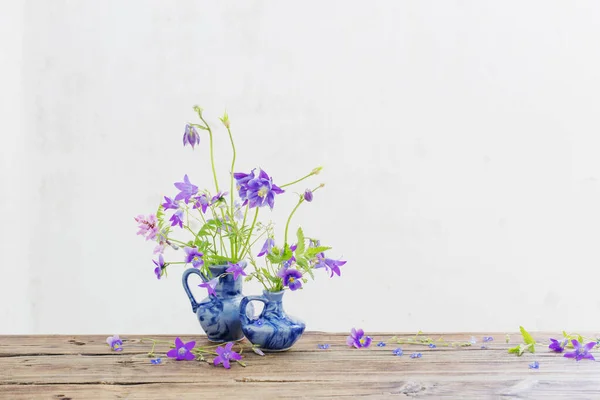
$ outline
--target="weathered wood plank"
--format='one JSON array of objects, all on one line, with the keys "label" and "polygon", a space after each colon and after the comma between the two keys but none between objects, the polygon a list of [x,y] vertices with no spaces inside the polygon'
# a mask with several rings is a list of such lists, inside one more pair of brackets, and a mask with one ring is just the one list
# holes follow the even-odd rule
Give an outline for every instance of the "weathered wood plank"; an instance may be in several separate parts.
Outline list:
[{"label": "weathered wood plank", "polygon": [[[398,345],[405,350],[405,356],[397,357],[390,352],[397,346],[390,341],[392,334],[372,334],[376,341],[385,340],[387,346],[359,350],[348,348],[345,343],[346,334],[306,333],[292,351],[260,357],[249,351],[244,352],[247,368],[234,364],[230,371],[200,362],[178,362],[163,358],[163,365],[151,365],[146,353],[151,349],[151,343],[140,343],[137,335],[125,335],[124,352],[113,353],[104,342],[107,335],[81,336],[0,336],[0,398],[73,398],[196,398],[200,395],[204,398],[307,398],[409,396],[440,398],[446,397],[479,398],[515,397],[522,398],[600,398],[600,364],[588,361],[576,362],[552,353],[542,346],[537,353],[518,357],[508,354],[507,349],[515,345],[521,336],[515,333],[511,335],[513,343],[504,344],[504,334],[488,334],[496,337],[488,349],[480,349],[480,345],[463,348],[440,347],[431,349],[425,345]],[[433,339],[443,335],[446,340],[466,341],[473,335],[480,339],[482,334],[460,333],[427,334]],[[551,333],[538,333],[533,336],[541,342],[546,342]],[[530,370],[527,365],[534,360],[540,361],[540,370]],[[209,344],[204,337],[183,337],[184,341],[195,339],[201,344]],[[157,345],[155,353],[164,355],[169,345]],[[423,358],[411,359],[407,356],[414,351],[422,352]],[[317,349],[318,343],[328,343],[332,346],[327,350]],[[174,336],[151,336],[171,342]],[[413,335],[396,335],[405,338]]]}]

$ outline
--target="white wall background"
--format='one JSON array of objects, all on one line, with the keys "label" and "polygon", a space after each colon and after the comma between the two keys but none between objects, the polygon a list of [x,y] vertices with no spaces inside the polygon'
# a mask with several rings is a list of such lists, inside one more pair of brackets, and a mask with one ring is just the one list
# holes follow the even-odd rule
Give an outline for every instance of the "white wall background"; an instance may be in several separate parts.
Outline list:
[{"label": "white wall background", "polygon": [[[600,226],[599,108],[600,104],[600,3],[593,1],[303,1],[56,1],[3,2],[0,17],[1,57],[0,244],[0,333],[200,333],[174,267],[168,280],[157,281],[153,273],[152,245],[136,235],[135,215],[154,211],[163,194],[175,194],[172,184],[186,173],[201,186],[211,186],[206,136],[196,152],[180,146],[184,124],[195,117],[191,107],[199,103],[217,130],[220,177],[226,179],[230,150],[217,118],[227,108],[239,149],[238,170],[261,166],[282,184],[323,164],[321,179],[328,184],[294,219],[309,233],[334,246],[332,254],[349,260],[340,279],[321,278],[285,298],[288,313],[304,318],[310,330],[345,331],[356,325],[370,331],[516,330],[521,323],[530,329],[597,330]],[[273,216],[282,231],[284,214],[291,209],[293,198],[280,198]],[[259,286],[247,285],[246,293],[259,293]]]}]

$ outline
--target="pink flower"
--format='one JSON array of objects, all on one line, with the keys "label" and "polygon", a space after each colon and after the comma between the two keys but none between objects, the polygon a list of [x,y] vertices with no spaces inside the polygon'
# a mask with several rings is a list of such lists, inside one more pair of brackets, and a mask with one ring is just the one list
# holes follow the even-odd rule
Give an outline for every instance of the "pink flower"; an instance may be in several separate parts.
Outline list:
[{"label": "pink flower", "polygon": [[133,219],[140,225],[138,225],[139,231],[138,229],[137,235],[142,235],[148,240],[155,239],[158,233],[159,227],[158,229],[157,218],[155,214],[150,214],[146,219],[143,215],[139,215]]}]

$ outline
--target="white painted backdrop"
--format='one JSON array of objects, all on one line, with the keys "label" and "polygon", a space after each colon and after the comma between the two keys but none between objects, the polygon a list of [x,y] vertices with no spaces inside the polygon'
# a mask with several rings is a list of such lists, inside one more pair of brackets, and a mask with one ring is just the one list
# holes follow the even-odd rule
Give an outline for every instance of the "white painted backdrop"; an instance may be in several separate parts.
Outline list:
[{"label": "white painted backdrop", "polygon": [[[219,176],[226,179],[230,154],[225,133],[216,119],[227,108],[239,149],[238,170],[261,166],[282,184],[322,164],[325,170],[312,184],[328,183],[297,215],[296,222],[334,248],[330,255],[347,258],[341,278],[329,279],[323,274],[299,292],[285,294],[288,313],[304,318],[310,330],[348,331],[353,325],[371,331],[516,330],[521,323],[529,329],[596,329],[600,302],[596,286],[600,273],[600,163],[599,152],[600,66],[600,3],[593,1],[303,1],[53,1],[3,2],[0,16],[1,58],[0,261],[0,333],[200,333],[200,329],[182,290],[176,266],[167,280],[157,281],[153,273],[152,245],[136,235],[135,215],[154,211],[163,194],[174,195],[173,183],[187,173],[195,184],[211,186],[206,136],[196,151],[181,146],[184,124],[195,117],[191,106],[199,103],[216,129]],[[281,197],[273,214],[280,227],[294,200]],[[259,293],[259,286],[247,284],[246,293]]]}]

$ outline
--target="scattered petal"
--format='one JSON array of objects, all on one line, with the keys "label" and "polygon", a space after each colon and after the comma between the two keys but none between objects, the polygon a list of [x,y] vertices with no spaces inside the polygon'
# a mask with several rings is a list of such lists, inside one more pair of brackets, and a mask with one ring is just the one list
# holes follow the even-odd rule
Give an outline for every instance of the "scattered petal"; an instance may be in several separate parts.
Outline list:
[{"label": "scattered petal", "polygon": [[160,364],[162,363],[162,359],[160,358],[150,359],[151,364],[156,365]]},{"label": "scattered petal", "polygon": [[535,361],[531,363],[530,362],[529,367],[531,369],[539,369],[539,362],[537,361]]},{"label": "scattered petal", "polygon": [[330,344],[318,344],[318,348],[324,350],[328,349],[330,348]]},{"label": "scattered petal", "polygon": [[380,347],[385,347],[386,345],[387,344],[382,341],[381,340],[378,344],[377,342],[377,346]]},{"label": "scattered petal", "polygon": [[420,353],[412,353],[410,356],[410,358],[421,358],[422,356],[422,354]]}]

